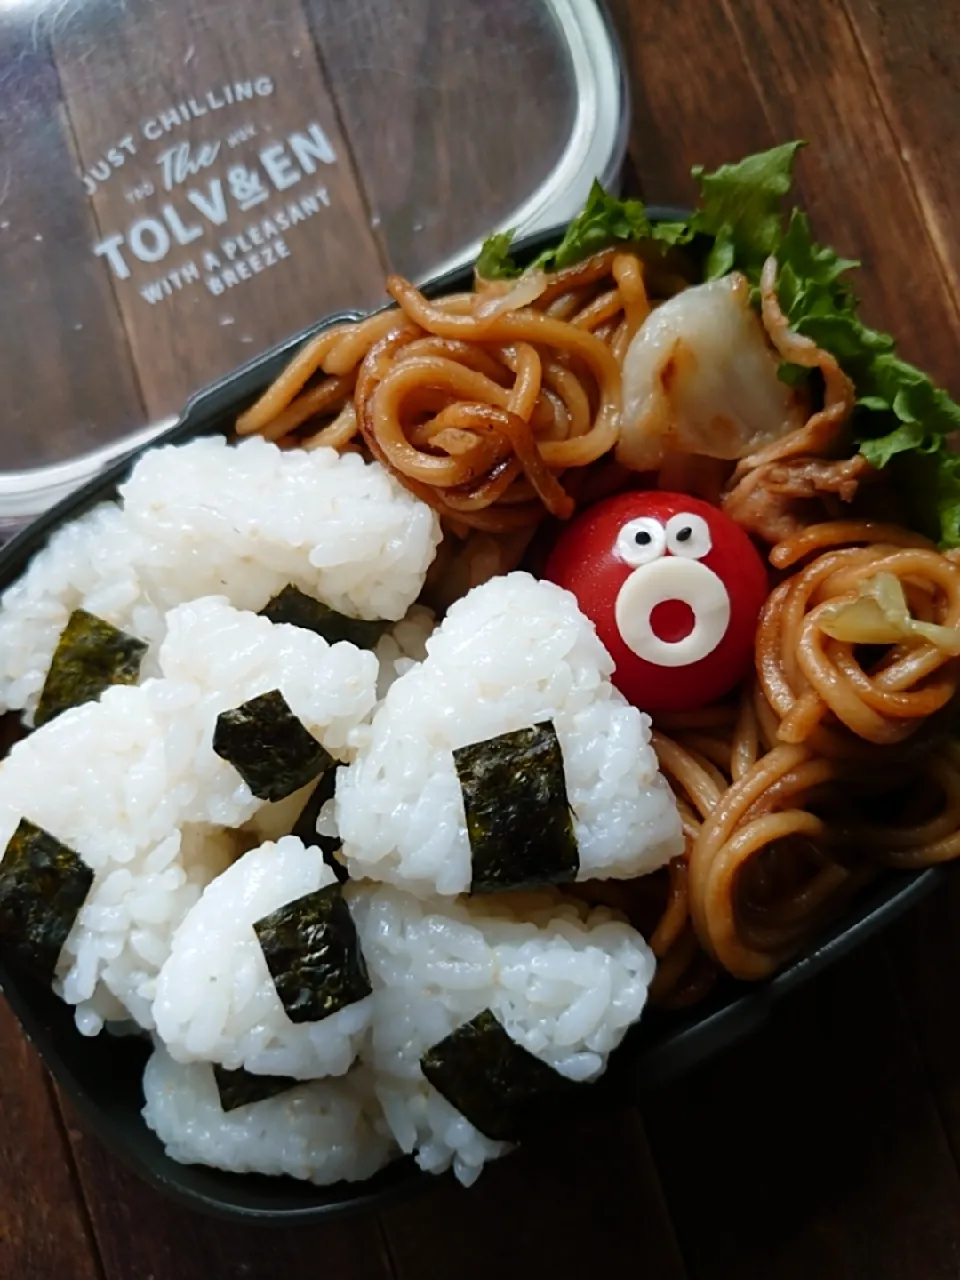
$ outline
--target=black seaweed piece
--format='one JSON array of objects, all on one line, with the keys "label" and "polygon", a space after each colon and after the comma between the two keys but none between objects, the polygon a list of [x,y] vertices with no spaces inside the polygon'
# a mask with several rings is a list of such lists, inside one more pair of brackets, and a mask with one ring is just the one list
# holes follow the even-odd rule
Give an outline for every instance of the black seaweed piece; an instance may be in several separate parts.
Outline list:
[{"label": "black seaweed piece", "polygon": [[222,712],[218,717],[213,738],[213,751],[235,767],[256,797],[275,802],[284,798],[307,784],[331,767],[333,759],[321,744],[315,740],[292,711],[281,693],[276,690],[255,697],[237,708]]},{"label": "black seaweed piece", "polygon": [[291,902],[256,922],[254,928],[277,991],[288,1018],[295,1023],[316,1022],[369,995],[372,991],[353,919],[339,884],[332,884]]},{"label": "black seaweed piece", "polygon": [[312,792],[300,814],[291,832],[295,836],[307,847],[316,847],[320,849],[325,863],[334,871],[341,883],[345,882],[348,878],[347,870],[335,855],[342,846],[338,837],[321,835],[316,829],[317,819],[322,806],[334,796],[338,769],[333,768],[326,771]]},{"label": "black seaweed piece", "polygon": [[99,698],[109,686],[117,684],[130,685],[137,683],[147,644],[84,610],[78,609],[71,614],[57,644],[41,694],[34,721],[37,728],[68,709]]},{"label": "black seaweed piece", "polygon": [[0,947],[7,956],[47,984],[52,981],[60,952],[91,887],[95,875],[78,854],[32,822],[22,818],[6,847],[0,869]]},{"label": "black seaweed piece", "polygon": [[242,1069],[230,1070],[214,1063],[213,1072],[222,1110],[226,1113],[254,1103],[266,1100],[289,1090],[303,1083],[295,1078],[257,1075]]},{"label": "black seaweed piece", "polygon": [[419,1062],[424,1075],[437,1091],[484,1135],[493,1140],[516,1142],[556,1121],[589,1088],[563,1076],[512,1039],[492,1011],[485,1010],[426,1051]]},{"label": "black seaweed piece", "polygon": [[314,632],[331,644],[346,640],[362,649],[373,649],[391,624],[387,621],[355,619],[336,611],[304,593],[291,583],[270,600],[260,613],[276,624],[289,624]]},{"label": "black seaweed piece", "polygon": [[573,882],[579,871],[579,853],[566,789],[562,751],[552,721],[545,722],[455,750],[453,756],[462,791],[472,858],[471,893],[483,893]]}]

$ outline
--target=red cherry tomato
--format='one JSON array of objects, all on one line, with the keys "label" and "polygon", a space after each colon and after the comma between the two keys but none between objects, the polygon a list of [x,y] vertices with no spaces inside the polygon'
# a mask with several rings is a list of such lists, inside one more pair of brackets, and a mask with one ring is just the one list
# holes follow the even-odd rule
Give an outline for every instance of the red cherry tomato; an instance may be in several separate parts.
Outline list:
[{"label": "red cherry tomato", "polygon": [[564,529],[547,560],[544,576],[572,592],[617,666],[612,680],[631,703],[649,712],[685,710],[706,705],[727,693],[746,675],[752,663],[757,618],[768,591],[767,571],[758,552],[744,531],[718,509],[687,495],[651,491],[619,494],[587,509]]}]

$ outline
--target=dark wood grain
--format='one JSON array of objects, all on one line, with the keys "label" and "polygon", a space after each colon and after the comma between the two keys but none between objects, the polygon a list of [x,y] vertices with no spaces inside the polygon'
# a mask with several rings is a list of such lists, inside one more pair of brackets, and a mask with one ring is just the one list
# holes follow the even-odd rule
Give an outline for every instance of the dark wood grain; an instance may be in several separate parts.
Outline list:
[{"label": "dark wood grain", "polygon": [[633,109],[630,150],[633,166],[644,197],[650,202],[692,204],[697,192],[689,171],[694,162],[712,167],[773,144],[774,139],[735,32],[721,4],[675,4],[668,0],[652,0],[644,5],[631,0],[614,0],[612,7],[631,74]]},{"label": "dark wood grain", "polygon": [[624,1271],[663,1280],[677,1280],[686,1275],[638,1114],[628,1112],[551,1136],[529,1150],[522,1150],[488,1169],[469,1192],[447,1182],[428,1195],[383,1213],[384,1228],[397,1273],[406,1280],[431,1280],[454,1269],[458,1280],[527,1280],[531,1277],[615,1276]]},{"label": "dark wood grain", "polygon": [[[119,138],[131,137],[123,166],[99,182],[92,197],[102,240],[123,233],[126,242],[115,246],[130,277],[120,279],[111,271],[148,407],[155,416],[180,409],[186,395],[267,347],[337,308],[368,306],[382,295],[382,268],[352,167],[297,0],[274,0],[267,22],[252,8],[178,0],[159,5],[147,0],[129,0],[121,7],[83,7],[53,26],[52,41],[82,164],[90,173]],[[269,261],[276,237],[258,248],[247,229],[303,200],[323,187],[328,204],[280,236],[290,256]],[[202,147],[221,144],[214,162],[165,191],[162,155],[172,147],[187,144],[195,161]],[[230,194],[229,172],[237,165],[256,171],[269,197],[243,212]],[[333,149],[336,162],[297,161],[289,134],[305,135],[310,125],[319,125]],[[245,260],[248,276],[214,296],[205,281],[237,268],[235,258]],[[223,87],[240,82],[271,89],[248,101],[229,103]],[[156,224],[171,241],[167,256],[153,264],[136,260],[133,237],[153,255],[162,247]],[[178,270],[181,283],[154,304],[144,299],[143,288],[169,279]],[[274,148],[272,166],[284,190],[271,184],[263,150]],[[224,271],[206,270],[203,252],[216,252]],[[170,204],[179,220],[181,244],[163,211]],[[187,194],[191,191],[216,212],[213,222]],[[251,125],[255,134],[230,146],[235,133]],[[141,218],[152,219],[152,227],[134,234],[132,229]],[[135,199],[144,182],[151,182],[157,191]],[[188,121],[176,120],[177,105],[187,103]],[[237,239],[245,234],[258,266]],[[205,95],[210,90],[224,106],[215,109]],[[224,206],[209,183],[219,182]],[[193,118],[190,99],[205,113]],[[199,279],[185,279],[192,262]]]},{"label": "dark wood grain", "polygon": [[798,136],[812,143],[798,162],[797,191],[820,236],[864,263],[856,281],[869,320],[898,334],[903,354],[920,362],[946,384],[958,390],[955,353],[960,336],[954,299],[944,279],[919,202],[901,160],[899,140],[889,127],[876,88],[844,11],[831,0],[817,0],[799,7],[788,0],[727,0],[717,5],[676,5],[666,0],[637,5],[621,0],[616,9],[634,71],[635,107],[632,155],[645,196],[651,201],[690,200],[696,191],[688,172],[694,162],[711,166]]},{"label": "dark wood grain", "polygon": [[956,1275],[960,1262],[960,1180],[881,947],[875,944],[784,1005],[769,1029],[695,1076],[654,1096],[645,1107],[654,1152],[691,1273],[702,1280],[734,1277],[738,1280],[806,1280],[810,1277],[924,1278]]},{"label": "dark wood grain", "polygon": [[96,224],[84,201],[57,198],[78,185],[76,156],[60,100],[60,85],[45,41],[25,24],[0,11],[0,250],[4,270],[0,290],[0,384],[3,388],[3,412],[0,418],[0,467],[4,472],[68,459],[116,439],[121,433],[142,423],[142,408],[122,326],[108,279],[87,248],[96,240]]},{"label": "dark wood grain", "polygon": [[[571,76],[548,13],[534,5],[472,0],[360,0],[347,5],[338,0],[304,1],[392,267],[415,277],[424,274],[502,221],[553,171],[569,135],[573,117]],[[538,109],[524,109],[534,85]]]},{"label": "dark wood grain", "polygon": [[229,1225],[182,1208],[160,1196],[125,1170],[74,1120],[66,1103],[66,1121],[100,1251],[105,1280],[315,1280],[319,1276],[357,1280],[389,1280],[391,1273],[376,1217],[366,1216],[327,1226],[280,1231],[275,1228]]},{"label": "dark wood grain", "polygon": [[800,162],[799,191],[821,236],[864,263],[857,282],[868,320],[897,334],[903,355],[920,363],[954,391],[960,393],[956,354],[960,333],[956,302],[947,285],[910,175],[901,158],[902,143],[892,128],[844,9],[832,0],[811,0],[799,7],[790,0],[723,0],[735,26],[775,138],[803,137],[812,143]]},{"label": "dark wood grain", "polygon": [[0,1082],[0,1275],[11,1280],[46,1280],[57,1276],[69,1280],[99,1280],[102,1274],[89,1230],[85,1208],[76,1184],[72,1163],[46,1076],[35,1053],[22,1036],[6,1001],[0,996],[0,1045],[4,1046]]},{"label": "dark wood grain", "polygon": [[960,296],[960,244],[956,232],[956,218],[960,192],[960,180],[954,160],[958,114],[960,110],[960,6],[935,0],[844,0],[856,38],[871,74],[887,120],[898,141],[900,158],[910,178],[935,252],[955,298]]}]

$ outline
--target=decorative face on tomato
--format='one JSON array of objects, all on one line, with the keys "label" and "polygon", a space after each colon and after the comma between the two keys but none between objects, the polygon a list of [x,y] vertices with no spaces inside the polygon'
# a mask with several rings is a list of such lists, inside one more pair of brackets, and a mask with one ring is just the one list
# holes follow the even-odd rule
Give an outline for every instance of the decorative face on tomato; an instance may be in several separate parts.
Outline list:
[{"label": "decorative face on tomato", "polygon": [[769,588],[763,560],[745,533],[717,508],[687,495],[657,492],[620,494],[590,507],[564,529],[547,562],[545,576],[573,593],[615,662],[614,682],[630,702],[650,712],[683,710],[706,705],[728,692],[746,675],[752,662],[757,618]]}]

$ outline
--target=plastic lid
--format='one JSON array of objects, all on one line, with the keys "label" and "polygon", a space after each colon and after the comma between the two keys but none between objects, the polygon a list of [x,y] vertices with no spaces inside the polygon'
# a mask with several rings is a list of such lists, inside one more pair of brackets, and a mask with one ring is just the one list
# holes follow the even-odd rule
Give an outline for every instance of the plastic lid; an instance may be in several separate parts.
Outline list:
[{"label": "plastic lid", "polygon": [[0,528],[15,527],[121,454],[170,424],[192,392],[332,311],[379,303],[387,269],[420,279],[472,258],[485,234],[503,226],[531,232],[574,214],[594,178],[614,183],[624,154],[627,113],[623,71],[609,26],[592,0],[362,0],[278,0],[202,6],[193,0],[90,0],[78,7],[55,0],[0,0],[0,281],[0,372],[5,392],[0,431]]}]

